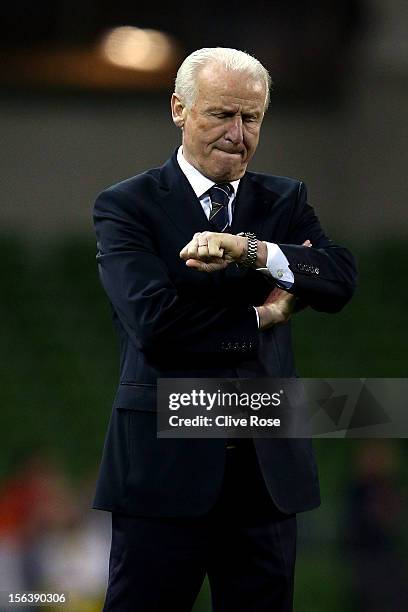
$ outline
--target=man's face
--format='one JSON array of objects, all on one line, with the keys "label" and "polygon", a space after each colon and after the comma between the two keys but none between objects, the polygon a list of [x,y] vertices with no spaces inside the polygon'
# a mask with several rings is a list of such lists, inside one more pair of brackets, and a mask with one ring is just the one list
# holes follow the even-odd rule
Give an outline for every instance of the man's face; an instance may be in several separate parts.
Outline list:
[{"label": "man's face", "polygon": [[186,159],[203,174],[215,182],[231,181],[241,178],[245,173],[248,163],[256,151],[264,112],[265,94],[265,85],[244,73],[231,72],[216,64],[209,64],[200,71],[197,82],[197,97],[190,110],[183,105],[175,93],[172,98],[173,119],[177,125],[183,127],[183,153]]}]

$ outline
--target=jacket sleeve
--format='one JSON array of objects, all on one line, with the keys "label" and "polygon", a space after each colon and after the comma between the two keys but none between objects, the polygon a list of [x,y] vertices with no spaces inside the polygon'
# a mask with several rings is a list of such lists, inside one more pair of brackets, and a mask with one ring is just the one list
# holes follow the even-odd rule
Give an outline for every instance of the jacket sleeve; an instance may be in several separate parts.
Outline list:
[{"label": "jacket sleeve", "polygon": [[[357,281],[357,274],[355,261],[349,250],[333,243],[325,234],[313,209],[307,202],[307,191],[302,181],[299,186],[298,197],[292,216],[289,232],[291,243],[278,245],[288,260],[290,268],[294,275],[294,284],[290,290],[298,299],[303,306],[308,305],[317,311],[334,312],[340,311],[351,298],[355,290]],[[311,240],[312,248],[300,246],[307,239]]]},{"label": "jacket sleeve", "polygon": [[259,334],[256,315],[252,306],[225,307],[180,296],[169,275],[165,260],[159,256],[152,233],[142,219],[142,214],[130,199],[128,193],[110,188],[101,193],[94,204],[94,219],[98,249],[97,260],[101,282],[117,315],[134,343],[143,351],[152,351],[204,353],[229,353],[250,354],[257,350]]}]

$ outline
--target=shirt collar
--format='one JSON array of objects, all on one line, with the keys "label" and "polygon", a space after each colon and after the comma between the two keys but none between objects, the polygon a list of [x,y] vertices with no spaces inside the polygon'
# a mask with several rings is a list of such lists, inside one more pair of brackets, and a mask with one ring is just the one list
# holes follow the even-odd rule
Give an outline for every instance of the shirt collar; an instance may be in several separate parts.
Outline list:
[{"label": "shirt collar", "polygon": [[[177,161],[182,171],[185,175],[195,193],[198,198],[200,198],[216,183],[206,177],[187,161],[183,155],[182,146],[180,146],[177,152]],[[234,190],[234,194],[236,194],[239,186],[240,179],[230,182]]]}]

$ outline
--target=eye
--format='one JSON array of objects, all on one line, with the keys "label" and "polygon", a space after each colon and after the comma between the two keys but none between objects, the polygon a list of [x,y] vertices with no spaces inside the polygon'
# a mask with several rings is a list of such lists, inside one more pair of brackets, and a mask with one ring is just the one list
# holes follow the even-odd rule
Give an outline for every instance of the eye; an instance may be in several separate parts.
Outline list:
[{"label": "eye", "polygon": [[236,114],[235,113],[230,111],[215,111],[211,113],[211,117],[212,116],[218,119],[223,119],[227,118],[232,117]]}]

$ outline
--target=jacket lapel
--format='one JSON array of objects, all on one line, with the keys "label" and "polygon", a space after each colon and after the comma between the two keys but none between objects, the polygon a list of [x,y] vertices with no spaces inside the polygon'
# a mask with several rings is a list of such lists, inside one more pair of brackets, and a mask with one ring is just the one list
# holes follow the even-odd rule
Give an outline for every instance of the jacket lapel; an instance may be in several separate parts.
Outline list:
[{"label": "jacket lapel", "polygon": [[159,186],[161,194],[159,204],[170,219],[186,237],[188,242],[195,232],[212,231],[212,227],[209,222],[196,195],[187,179],[178,164],[175,152],[171,158],[163,165],[160,171],[160,179]]},{"label": "jacket lapel", "polygon": [[274,201],[273,194],[264,188],[255,181],[251,173],[247,173],[241,180],[239,186],[233,213],[233,218],[231,228],[231,233],[236,234],[242,232],[251,232],[258,236],[261,234],[262,228]]}]

